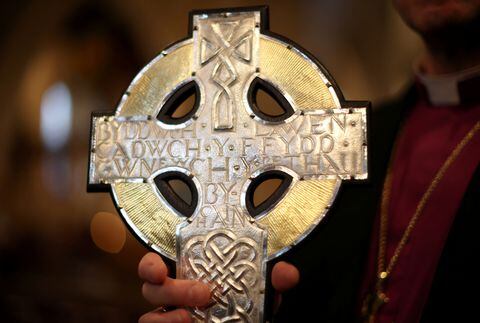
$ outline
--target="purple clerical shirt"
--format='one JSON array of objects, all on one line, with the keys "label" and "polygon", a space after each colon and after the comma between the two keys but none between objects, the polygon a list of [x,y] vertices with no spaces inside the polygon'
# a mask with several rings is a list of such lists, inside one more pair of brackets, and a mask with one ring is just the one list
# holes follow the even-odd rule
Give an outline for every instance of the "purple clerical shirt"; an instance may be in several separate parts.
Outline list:
[{"label": "purple clerical shirt", "polygon": [[[391,258],[420,200],[440,168],[458,144],[480,119],[480,86],[471,97],[468,103],[433,105],[427,96],[420,97],[413,107],[409,108],[409,112],[396,143],[396,151],[393,158],[391,196],[389,203],[388,216],[387,265]],[[384,292],[390,300],[378,310],[375,322],[419,322],[423,308],[428,298],[431,285],[442,251],[463,196],[480,159],[480,132],[478,132],[465,147],[438,184],[426,205],[385,286]],[[379,216],[377,216],[366,270],[360,296],[362,300],[367,293],[372,291],[376,283],[379,231]]]}]

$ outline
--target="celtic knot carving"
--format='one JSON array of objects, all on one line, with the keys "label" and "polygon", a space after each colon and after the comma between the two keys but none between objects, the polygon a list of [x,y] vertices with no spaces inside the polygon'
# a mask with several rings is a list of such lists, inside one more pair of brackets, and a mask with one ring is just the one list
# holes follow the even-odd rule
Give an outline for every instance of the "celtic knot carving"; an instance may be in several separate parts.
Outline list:
[{"label": "celtic knot carving", "polygon": [[233,126],[234,96],[230,87],[234,84],[238,77],[238,73],[235,67],[234,61],[236,60],[245,64],[250,64],[252,56],[252,46],[253,32],[249,31],[237,37],[238,32],[237,30],[240,25],[239,22],[224,22],[222,23],[212,23],[211,29],[210,39],[205,36],[201,39],[200,46],[200,61],[202,66],[206,66],[209,62],[216,61],[211,73],[211,79],[218,87],[218,91],[214,94],[213,106],[215,125],[215,129],[231,129]]},{"label": "celtic knot carving", "polygon": [[204,321],[208,315],[211,322],[250,322],[249,314],[254,306],[249,290],[257,283],[258,273],[256,262],[257,258],[257,243],[252,239],[245,237],[238,238],[236,234],[230,230],[220,229],[211,232],[206,236],[195,236],[186,243],[185,250],[187,274],[190,278],[200,280],[210,285],[212,290],[212,298],[218,304],[224,307],[228,314],[220,319],[216,318],[214,313],[198,309],[194,309],[194,315]]}]

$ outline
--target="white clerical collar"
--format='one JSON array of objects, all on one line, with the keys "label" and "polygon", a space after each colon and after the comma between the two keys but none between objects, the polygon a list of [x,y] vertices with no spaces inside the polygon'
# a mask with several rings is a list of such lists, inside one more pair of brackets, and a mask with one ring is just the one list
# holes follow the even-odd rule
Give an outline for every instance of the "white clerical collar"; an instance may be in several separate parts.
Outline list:
[{"label": "white clerical collar", "polygon": [[[480,78],[480,65],[459,72],[440,75],[431,75],[423,74],[419,68],[416,68],[416,74],[417,78],[426,91],[426,94],[431,104],[435,106],[458,105],[465,101],[463,97],[465,94],[462,88],[462,83],[468,80]],[[480,87],[475,91],[477,96],[480,91]],[[471,92],[467,95],[470,96]]]}]

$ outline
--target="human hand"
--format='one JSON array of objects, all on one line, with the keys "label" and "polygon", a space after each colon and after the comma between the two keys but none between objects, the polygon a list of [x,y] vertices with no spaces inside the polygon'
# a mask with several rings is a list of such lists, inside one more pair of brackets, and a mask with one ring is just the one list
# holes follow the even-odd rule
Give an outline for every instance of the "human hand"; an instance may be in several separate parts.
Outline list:
[{"label": "human hand", "polygon": [[[159,308],[151,312],[146,313],[139,319],[139,323],[186,323],[193,322],[190,313],[186,310],[181,308],[168,311],[164,310],[165,306],[176,306],[180,307],[191,306],[204,306],[209,302],[211,295],[208,285],[198,281],[175,279],[168,277],[168,270],[164,262],[160,256],[154,253],[147,253],[142,259],[139,264],[138,271],[140,278],[145,281],[142,288],[142,293],[145,299]],[[272,284],[276,291],[275,300],[275,307],[279,307],[281,300],[281,293],[295,286],[299,280],[299,272],[294,266],[285,262],[279,262],[273,267],[272,274]]]}]

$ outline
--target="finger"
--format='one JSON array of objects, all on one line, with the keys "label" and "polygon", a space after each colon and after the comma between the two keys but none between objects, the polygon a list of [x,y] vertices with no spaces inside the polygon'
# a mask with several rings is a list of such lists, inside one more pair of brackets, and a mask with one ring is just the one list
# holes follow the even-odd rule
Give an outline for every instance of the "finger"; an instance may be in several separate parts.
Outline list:
[{"label": "finger", "polygon": [[298,284],[300,276],[298,269],[294,266],[286,262],[282,261],[276,264],[273,268],[272,273],[272,284],[275,289],[280,292],[283,292],[292,288]]},{"label": "finger", "polygon": [[141,260],[138,267],[138,273],[140,278],[148,282],[155,284],[160,284],[164,282],[168,274],[168,270],[164,262],[160,256],[152,252],[145,255]]},{"label": "finger", "polygon": [[139,320],[139,323],[188,323],[192,322],[190,314],[184,309],[177,309],[172,311],[164,312],[155,311],[144,314]]},{"label": "finger", "polygon": [[209,288],[206,284],[197,281],[174,279],[167,277],[162,285],[156,285],[147,282],[143,284],[142,292],[144,297],[151,303],[155,305],[193,306],[199,306],[206,305],[210,299],[211,292]]}]

